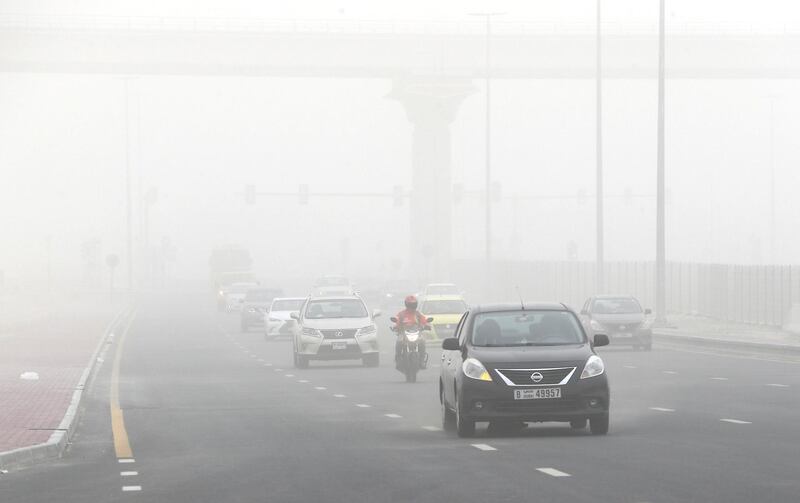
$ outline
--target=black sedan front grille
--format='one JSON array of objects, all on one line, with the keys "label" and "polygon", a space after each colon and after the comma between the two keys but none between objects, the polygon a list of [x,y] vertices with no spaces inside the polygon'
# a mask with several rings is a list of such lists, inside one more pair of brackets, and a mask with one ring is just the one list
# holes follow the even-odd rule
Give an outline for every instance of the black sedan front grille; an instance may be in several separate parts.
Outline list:
[{"label": "black sedan front grille", "polygon": [[497,412],[514,413],[535,413],[562,412],[581,409],[581,402],[577,399],[563,399],[535,400],[521,400],[499,401],[494,404],[494,408]]},{"label": "black sedan front grille", "polygon": [[321,330],[324,339],[340,339],[353,338],[358,330],[354,329],[334,329],[332,330]]},{"label": "black sedan front grille", "polygon": [[522,386],[541,385],[559,385],[571,373],[575,370],[575,367],[565,367],[563,368],[525,369],[496,369],[496,372],[514,385]]}]

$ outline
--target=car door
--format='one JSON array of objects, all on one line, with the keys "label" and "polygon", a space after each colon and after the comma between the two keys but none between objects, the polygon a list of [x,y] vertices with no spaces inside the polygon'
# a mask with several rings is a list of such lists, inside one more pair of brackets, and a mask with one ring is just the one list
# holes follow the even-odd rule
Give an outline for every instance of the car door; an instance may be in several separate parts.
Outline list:
[{"label": "car door", "polygon": [[[461,367],[461,350],[455,351],[443,351],[442,356],[442,367],[444,394],[446,401],[451,405],[455,403],[455,398],[454,394],[455,386],[455,381],[458,369]],[[459,339],[459,341],[463,341],[464,327],[470,311],[466,311],[462,316],[454,332],[454,337]]]}]

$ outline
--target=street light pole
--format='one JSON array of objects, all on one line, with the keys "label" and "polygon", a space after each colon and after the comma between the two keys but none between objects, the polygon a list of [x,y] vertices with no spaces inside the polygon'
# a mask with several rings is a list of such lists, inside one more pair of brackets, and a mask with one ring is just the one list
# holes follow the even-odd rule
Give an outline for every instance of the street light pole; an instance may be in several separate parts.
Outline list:
[{"label": "street light pole", "polygon": [[125,103],[124,112],[125,152],[125,179],[126,201],[126,242],[127,284],[130,291],[134,289],[133,280],[132,222],[132,193],[131,180],[130,145],[129,106],[129,78],[125,78],[124,83]]},{"label": "street light pole", "polygon": [[658,101],[657,124],[657,228],[656,251],[656,322],[666,324],[666,283],[665,246],[665,0],[659,0],[659,45],[658,68]]},{"label": "street light pole", "polygon": [[597,293],[602,293],[604,289],[604,198],[603,173],[602,124],[602,79],[601,10],[601,0],[597,0],[596,7],[596,289]]},{"label": "street light pole", "polygon": [[492,248],[491,244],[492,234],[492,213],[491,209],[492,199],[491,160],[491,19],[504,13],[498,12],[472,13],[471,15],[484,17],[486,37],[485,42],[485,85],[486,89],[485,112],[485,194],[486,198],[485,207],[485,268],[487,293],[491,296]]}]

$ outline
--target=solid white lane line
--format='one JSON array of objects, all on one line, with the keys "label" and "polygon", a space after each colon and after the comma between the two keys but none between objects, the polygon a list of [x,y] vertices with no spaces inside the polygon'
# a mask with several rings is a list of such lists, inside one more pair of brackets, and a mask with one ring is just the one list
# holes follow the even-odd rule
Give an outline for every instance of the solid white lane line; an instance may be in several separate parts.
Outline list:
[{"label": "solid white lane line", "polygon": [[355,404],[356,407],[363,408],[370,408],[371,406],[371,405],[360,403],[359,404]]},{"label": "solid white lane line", "polygon": [[480,450],[485,451],[496,451],[497,449],[487,444],[470,444],[474,447]]},{"label": "solid white lane line", "polygon": [[553,468],[547,467],[542,468],[537,468],[537,472],[538,471],[548,475],[555,477],[569,477],[570,474]]},{"label": "solid white lane line", "polygon": [[347,396],[343,394],[334,394],[333,396],[337,398],[344,398]]},{"label": "solid white lane line", "polygon": [[384,414],[385,417],[390,418],[396,419],[398,418],[402,418],[402,416],[397,414],[391,413],[387,414]]},{"label": "solid white lane line", "polygon": [[725,381],[730,380],[726,377],[712,377],[709,379],[713,380],[720,381]]},{"label": "solid white lane line", "polygon": [[766,386],[782,388],[789,388],[790,386],[785,384],[773,383],[767,383]]},{"label": "solid white lane line", "polygon": [[752,424],[751,422],[747,421],[740,420],[727,418],[720,419],[721,422],[725,422],[734,424],[738,424],[742,425],[747,424]]},{"label": "solid white lane line", "polygon": [[318,386],[314,388],[314,389],[322,391],[328,389],[325,387]]},{"label": "solid white lane line", "polygon": [[132,485],[130,486],[122,486],[122,491],[124,492],[141,491],[142,487],[138,485]]},{"label": "solid white lane line", "polygon": [[434,426],[422,426],[422,430],[423,429],[427,431],[435,432],[442,431],[442,428],[441,428]]},{"label": "solid white lane line", "polygon": [[135,459],[133,458],[120,458],[122,459],[118,459],[118,463],[135,463]]},{"label": "solid white lane line", "polygon": [[669,370],[665,370],[667,371],[662,371],[662,373],[670,375],[674,375],[678,373],[675,371]]},{"label": "solid white lane line", "polygon": [[663,412],[675,412],[675,409],[659,407],[650,407],[649,409],[654,411]]},{"label": "solid white lane line", "polygon": [[121,473],[120,471],[120,476],[124,477],[133,476],[137,476],[139,472],[135,471],[122,471]]}]

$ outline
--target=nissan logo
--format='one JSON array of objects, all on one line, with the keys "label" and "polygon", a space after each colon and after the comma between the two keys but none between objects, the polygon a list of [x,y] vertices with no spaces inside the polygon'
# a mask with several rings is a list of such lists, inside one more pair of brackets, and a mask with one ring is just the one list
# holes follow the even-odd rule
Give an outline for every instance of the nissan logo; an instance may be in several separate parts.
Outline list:
[{"label": "nissan logo", "polygon": [[534,372],[531,376],[531,380],[536,383],[538,383],[543,379],[543,375],[539,372]]}]

